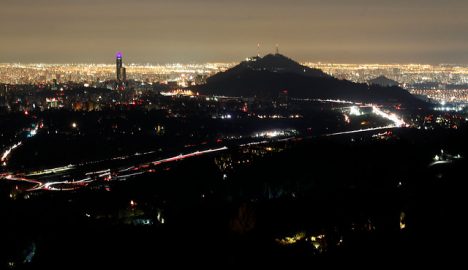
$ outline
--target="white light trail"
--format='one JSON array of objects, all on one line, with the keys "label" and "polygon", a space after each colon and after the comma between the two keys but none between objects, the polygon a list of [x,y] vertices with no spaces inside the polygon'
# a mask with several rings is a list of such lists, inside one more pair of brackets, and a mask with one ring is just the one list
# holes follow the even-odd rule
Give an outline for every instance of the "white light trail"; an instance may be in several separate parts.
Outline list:
[{"label": "white light trail", "polygon": [[0,161],[2,162],[6,162],[6,161],[13,150],[20,146],[22,143],[23,142],[19,142],[15,144],[5,151],[2,156]]},{"label": "white light trail", "polygon": [[334,133],[324,135],[326,136],[333,136],[349,134],[365,132],[372,131],[388,129],[396,128],[395,127],[394,125],[391,125],[387,126],[379,127],[363,129],[348,131]]},{"label": "white light trail", "polygon": [[[111,173],[110,169],[106,169],[102,170],[85,173],[87,177],[83,179],[75,181],[65,180],[67,181],[60,181],[48,182],[16,176],[11,174],[0,174],[0,179],[3,179],[13,181],[24,182],[36,185],[26,191],[48,190],[49,191],[72,191],[86,186],[102,177],[110,177]],[[119,171],[119,173],[126,172],[132,170],[137,171],[129,174],[115,176],[118,179],[125,179],[129,177],[140,175],[146,172],[145,168],[149,167],[150,164],[159,165],[163,163],[167,163],[215,152],[227,150],[228,148],[225,146],[219,148],[197,151],[186,154],[182,154],[168,158],[137,166],[133,166]],[[27,176],[40,175],[59,171],[63,171],[75,168],[75,165],[67,165],[69,166],[60,167],[31,173]],[[59,185],[63,187],[55,187]]]},{"label": "white light trail", "polygon": [[[9,156],[13,150],[22,145],[22,143],[21,141],[13,145],[9,148],[3,153],[1,159],[0,157],[0,162],[2,162],[3,166],[4,166],[8,165],[6,163],[8,159]],[[28,136],[26,137],[30,138],[35,136],[36,135],[37,135],[39,129],[42,128],[43,124],[41,123],[36,123],[34,129],[30,130]]]},{"label": "white light trail", "polygon": [[33,172],[29,174],[25,175],[28,176],[38,176],[42,175],[55,173],[67,171],[72,169],[76,167],[75,166],[70,164],[66,166],[53,168],[40,171]]}]

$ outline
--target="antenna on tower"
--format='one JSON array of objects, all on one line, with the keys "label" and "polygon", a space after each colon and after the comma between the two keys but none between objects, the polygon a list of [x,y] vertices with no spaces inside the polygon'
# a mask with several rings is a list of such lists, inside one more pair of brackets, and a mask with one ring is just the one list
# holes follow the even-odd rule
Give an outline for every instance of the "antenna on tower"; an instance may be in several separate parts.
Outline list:
[{"label": "antenna on tower", "polygon": [[280,54],[279,53],[279,44],[276,44],[276,55]]},{"label": "antenna on tower", "polygon": [[257,57],[260,57],[260,43],[258,43],[257,46]]}]

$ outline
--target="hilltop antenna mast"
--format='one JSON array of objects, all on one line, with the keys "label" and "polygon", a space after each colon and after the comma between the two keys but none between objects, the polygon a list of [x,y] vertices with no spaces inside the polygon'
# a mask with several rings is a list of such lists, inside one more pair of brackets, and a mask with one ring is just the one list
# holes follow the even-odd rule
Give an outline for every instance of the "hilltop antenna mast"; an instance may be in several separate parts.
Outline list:
[{"label": "hilltop antenna mast", "polygon": [[276,44],[276,55],[280,54],[279,53],[279,44]]},{"label": "hilltop antenna mast", "polygon": [[258,43],[257,46],[257,57],[260,57],[260,43]]}]

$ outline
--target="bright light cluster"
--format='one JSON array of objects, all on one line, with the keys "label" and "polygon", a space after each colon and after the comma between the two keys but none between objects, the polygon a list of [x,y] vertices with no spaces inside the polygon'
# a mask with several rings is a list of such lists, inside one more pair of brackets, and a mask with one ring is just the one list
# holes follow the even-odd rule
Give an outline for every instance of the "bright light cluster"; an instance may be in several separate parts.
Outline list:
[{"label": "bright light cluster", "polygon": [[362,115],[361,111],[360,111],[359,107],[355,106],[352,106],[350,109],[350,115],[358,116]]},{"label": "bright light cluster", "polygon": [[262,138],[272,138],[285,136],[289,136],[294,135],[298,133],[296,130],[291,130],[287,129],[289,130],[272,130],[255,133],[253,137]]},{"label": "bright light cluster", "polygon": [[166,96],[194,96],[199,94],[194,92],[190,90],[186,90],[178,89],[176,90],[164,92],[160,92],[161,95]]},{"label": "bright light cluster", "polygon": [[[7,162],[5,161],[9,158],[8,157],[12,151],[22,144],[22,142],[17,142],[19,143],[15,144],[8,149],[4,152],[0,161],[2,162]],[[6,165],[5,163],[3,164]]]},{"label": "bright light cluster", "polygon": [[434,110],[439,111],[452,111],[459,112],[464,110],[464,106],[441,106],[443,107],[438,107],[434,108]]},{"label": "bright light cluster", "polygon": [[399,118],[396,114],[392,113],[387,113],[383,111],[379,108],[375,106],[373,106],[373,113],[374,113],[379,116],[387,119],[393,122],[396,127],[403,127],[407,126],[403,119]]}]

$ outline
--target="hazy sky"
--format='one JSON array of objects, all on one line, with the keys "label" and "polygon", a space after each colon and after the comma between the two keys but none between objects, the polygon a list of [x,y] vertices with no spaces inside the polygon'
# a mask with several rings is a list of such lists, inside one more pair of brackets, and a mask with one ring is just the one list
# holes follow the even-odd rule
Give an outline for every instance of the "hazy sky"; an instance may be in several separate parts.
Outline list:
[{"label": "hazy sky", "polygon": [[280,44],[281,52],[300,61],[407,63],[411,62],[430,63],[455,63],[468,64],[468,0],[126,0],[0,0],[0,62],[81,62],[112,63],[115,51],[123,51],[125,62],[154,63],[180,62],[237,61],[256,54],[257,43],[261,43],[261,54],[273,52],[276,43]]}]

